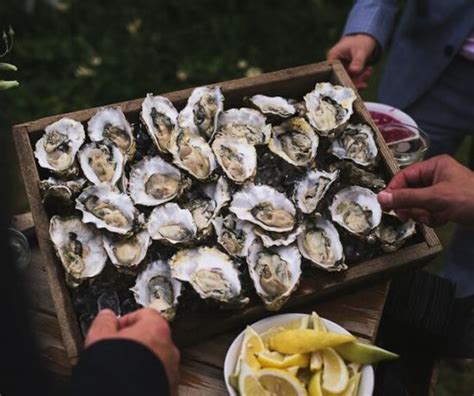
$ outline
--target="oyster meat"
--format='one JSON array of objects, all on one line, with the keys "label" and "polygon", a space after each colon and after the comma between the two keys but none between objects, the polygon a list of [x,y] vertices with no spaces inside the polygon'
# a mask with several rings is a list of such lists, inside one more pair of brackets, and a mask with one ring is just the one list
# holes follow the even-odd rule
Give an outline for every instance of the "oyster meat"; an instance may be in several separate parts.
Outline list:
[{"label": "oyster meat", "polygon": [[340,127],[347,123],[353,113],[353,103],[357,99],[353,89],[328,83],[317,83],[313,91],[304,96],[307,112],[306,116],[311,125],[318,130],[321,136],[334,137]]},{"label": "oyster meat", "polygon": [[116,267],[124,269],[135,269],[144,259],[151,243],[150,235],[145,229],[139,232],[130,236],[105,235],[104,240],[104,247],[111,261]]},{"label": "oyster meat", "polygon": [[253,231],[253,227],[250,223],[239,220],[233,213],[223,216],[217,216],[212,222],[217,235],[217,241],[227,252],[230,256],[246,257],[249,249],[255,238],[255,235]]},{"label": "oyster meat", "polygon": [[166,320],[171,321],[174,319],[179,300],[181,294],[182,284],[177,280],[172,278],[169,265],[165,261],[160,260],[149,263],[145,270],[138,275],[134,286],[130,289],[133,293],[137,303],[144,307],[152,308],[158,311]]},{"label": "oyster meat", "polygon": [[254,233],[258,236],[265,247],[282,246],[287,246],[293,243],[301,232],[303,232],[305,226],[300,224],[294,230],[287,232],[272,232],[265,230],[258,226],[254,225]]},{"label": "oyster meat", "polygon": [[318,205],[334,181],[338,178],[339,171],[329,172],[316,170],[312,170],[307,172],[304,178],[295,184],[295,189],[293,199],[300,210],[304,213],[311,213],[315,211]]},{"label": "oyster meat", "polygon": [[307,222],[305,231],[298,236],[298,247],[302,256],[318,267],[328,271],[340,271],[348,268],[344,263],[344,257],[343,248],[337,230],[330,221],[319,216],[315,216],[310,218]]},{"label": "oyster meat", "polygon": [[216,131],[219,114],[223,111],[223,105],[224,99],[220,87],[208,88],[210,87],[202,87],[194,89],[189,99],[186,106],[181,112],[178,117],[178,123],[181,128],[186,129],[190,129],[201,134],[206,140],[211,140]]},{"label": "oyster meat", "polygon": [[329,208],[332,218],[332,220],[352,233],[361,236],[366,236],[376,227],[380,224],[382,211],[377,199],[377,195],[369,189],[357,186],[352,186],[339,191],[334,197],[332,203]]},{"label": "oyster meat", "polygon": [[73,180],[63,180],[50,177],[45,180],[41,180],[39,185],[42,198],[42,203],[49,207],[50,203],[52,207],[59,204],[70,206],[68,205],[73,205],[73,201],[76,196],[79,195],[87,181],[85,178],[81,178]]},{"label": "oyster meat", "polygon": [[195,239],[197,231],[197,228],[190,210],[180,208],[176,203],[168,203],[153,209],[149,217],[147,227],[152,239],[155,240],[165,240],[172,244],[187,243]]},{"label": "oyster meat", "polygon": [[308,166],[315,158],[319,142],[319,138],[314,131],[310,124],[303,117],[294,117],[285,121],[280,125],[272,129],[272,135],[268,147],[271,151],[286,161],[296,166]]},{"label": "oyster meat", "polygon": [[257,154],[254,146],[248,143],[245,139],[229,138],[220,136],[213,141],[212,148],[216,158],[219,164],[229,178],[237,184],[241,184],[255,176],[257,168]]},{"label": "oyster meat", "polygon": [[289,199],[283,194],[268,186],[249,184],[235,194],[229,209],[241,220],[249,221],[269,231],[280,232],[286,232],[294,229],[296,222],[295,216],[296,212],[295,208]]},{"label": "oyster meat", "polygon": [[186,129],[176,129],[172,134],[169,149],[170,153],[173,155],[174,161],[180,168],[185,170],[197,179],[202,180],[208,179],[216,167],[216,163],[214,155],[208,143],[200,136],[194,133],[188,128]]},{"label": "oyster meat", "polygon": [[107,184],[90,186],[83,190],[83,191],[76,200],[76,209],[80,210],[83,214],[83,223],[92,223],[98,228],[104,228],[111,232],[121,234],[127,234],[131,232],[138,220],[138,212],[134,206],[132,201],[128,195],[121,193],[115,188]]},{"label": "oyster meat", "polygon": [[93,227],[85,224],[77,217],[65,217],[53,216],[50,221],[49,233],[57,254],[65,270],[73,285],[77,285],[83,280],[97,276],[103,269],[107,260],[107,256],[103,246],[103,237]]},{"label": "oyster meat", "polygon": [[171,258],[170,263],[172,277],[181,281],[190,283],[190,284],[202,299],[209,299],[228,304],[244,304],[248,302],[248,298],[242,298],[242,288],[238,272],[231,258],[226,254],[215,248],[205,247],[199,247],[194,249],[187,249],[179,251]]},{"label": "oyster meat", "polygon": [[291,116],[295,114],[296,110],[294,106],[287,100],[282,97],[278,96],[272,97],[258,94],[253,96],[248,99],[251,104],[264,114],[286,118]]},{"label": "oyster meat", "polygon": [[410,237],[414,235],[416,231],[415,226],[416,225],[414,221],[410,219],[403,223],[393,211],[389,213],[383,213],[381,223],[375,231],[375,235],[381,244],[382,248],[385,252],[392,252],[400,248],[405,241]]},{"label": "oyster meat", "polygon": [[329,150],[333,155],[341,159],[348,159],[362,166],[369,166],[374,164],[377,158],[378,151],[371,128],[367,125],[361,124],[349,124],[342,132],[340,136],[332,142],[332,144]]},{"label": "oyster meat", "polygon": [[134,157],[136,149],[136,145],[131,126],[120,108],[116,107],[104,107],[99,109],[95,115],[88,121],[88,133],[92,142],[99,142],[103,141],[115,144],[120,150],[124,154],[125,158],[131,159]]},{"label": "oyster meat", "polygon": [[268,143],[271,135],[271,125],[266,123],[266,118],[263,114],[256,110],[247,108],[242,108],[238,109],[234,108],[226,111],[221,114],[218,120],[218,130],[216,136],[222,136],[229,138],[245,139],[249,144],[256,145],[264,145]]},{"label": "oyster meat", "polygon": [[368,188],[375,191],[379,191],[386,188],[386,184],[384,180],[380,175],[372,173],[362,168],[360,168],[354,163],[350,161],[339,161],[329,167],[332,169],[341,171],[341,179],[343,179],[351,184],[353,184]]},{"label": "oyster meat", "polygon": [[184,190],[190,186],[190,180],[182,175],[179,169],[157,156],[153,157],[146,157],[142,160],[132,165],[129,177],[128,190],[131,197],[136,204],[151,206],[159,205],[174,199],[180,196]]},{"label": "oyster meat", "polygon": [[95,143],[90,143],[83,146],[78,155],[80,164],[84,174],[90,182],[97,185],[105,183],[115,185],[122,175],[125,160],[120,150],[114,145],[101,142],[97,142]]},{"label": "oyster meat", "polygon": [[257,293],[260,297],[268,310],[276,311],[280,309],[290,296],[297,288],[301,274],[301,256],[296,246],[281,247],[272,249],[264,248],[260,243],[254,243],[250,249],[247,261],[250,275]]},{"label": "oyster meat", "polygon": [[76,154],[82,145],[85,139],[85,134],[84,129],[81,123],[68,118],[63,118],[44,128],[46,133],[36,142],[35,149],[35,156],[38,160],[38,164],[42,167],[48,169],[61,176],[73,173],[78,170],[73,169]]},{"label": "oyster meat", "polygon": [[159,151],[163,152],[167,152],[172,133],[177,123],[178,112],[170,100],[162,96],[153,96],[153,94],[148,94],[142,104],[142,108],[140,116],[142,121],[145,126],[148,133]]}]

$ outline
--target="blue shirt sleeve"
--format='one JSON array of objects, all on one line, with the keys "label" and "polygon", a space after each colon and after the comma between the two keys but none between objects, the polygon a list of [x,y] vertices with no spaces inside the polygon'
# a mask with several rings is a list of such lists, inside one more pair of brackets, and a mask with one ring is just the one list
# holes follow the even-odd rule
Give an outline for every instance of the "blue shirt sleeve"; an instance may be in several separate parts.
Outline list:
[{"label": "blue shirt sleeve", "polygon": [[397,0],[356,0],[348,18],[342,35],[347,35],[360,33],[364,33],[370,35],[376,39],[381,48],[385,47],[390,37],[398,8]]}]

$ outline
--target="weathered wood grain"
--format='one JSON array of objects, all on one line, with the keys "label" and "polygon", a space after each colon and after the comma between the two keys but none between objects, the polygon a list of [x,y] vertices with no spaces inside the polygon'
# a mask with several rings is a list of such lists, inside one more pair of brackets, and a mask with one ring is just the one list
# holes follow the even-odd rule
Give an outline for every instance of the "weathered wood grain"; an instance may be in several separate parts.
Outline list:
[{"label": "weathered wood grain", "polygon": [[[52,116],[17,126],[13,128],[14,139],[36,229],[39,244],[45,264],[47,277],[68,356],[73,360],[77,357],[82,341],[78,325],[64,278],[62,267],[56,258],[48,235],[49,221],[40,200],[38,169],[34,159],[32,146],[47,125],[64,116],[85,122],[95,113],[96,109],[88,109],[71,113]],[[441,247],[434,231],[423,226],[419,226],[424,241],[402,249],[394,253],[358,264],[341,274],[329,274],[318,271],[314,276],[304,278],[299,289],[289,301],[287,309],[319,299],[374,280],[410,265],[420,264],[440,251]],[[339,62],[335,61],[303,66],[265,74],[255,77],[235,80],[219,83],[223,90],[226,100],[226,108],[240,106],[243,97],[258,93],[270,95],[281,95],[289,97],[299,97],[311,90],[318,81],[330,81],[352,87],[352,82]],[[253,300],[250,305],[237,313],[222,312],[200,313],[189,313],[184,320],[177,320],[173,325],[177,341],[183,346],[242,325],[269,314],[258,300]],[[356,118],[369,123],[376,132],[376,139],[380,148],[381,158],[389,174],[393,175],[398,169],[397,165],[358,95],[354,107]],[[138,118],[142,98],[117,104],[132,122]],[[188,89],[165,94],[179,109],[183,107],[193,89]]]}]

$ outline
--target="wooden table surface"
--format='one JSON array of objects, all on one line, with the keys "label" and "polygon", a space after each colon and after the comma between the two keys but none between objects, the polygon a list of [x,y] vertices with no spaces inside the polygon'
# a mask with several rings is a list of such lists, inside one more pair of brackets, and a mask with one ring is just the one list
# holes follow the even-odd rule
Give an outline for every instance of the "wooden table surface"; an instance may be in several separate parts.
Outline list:
[{"label": "wooden table surface", "polygon": [[[30,314],[33,330],[38,339],[41,355],[47,369],[59,376],[66,376],[70,374],[71,367],[63,345],[56,316],[39,250],[34,246],[32,253],[32,261],[27,272],[26,287],[30,294]],[[389,282],[379,282],[363,289],[323,301],[305,305],[293,311],[307,313],[315,310],[322,316],[336,322],[358,337],[374,342],[376,338],[379,324],[388,290]],[[243,328],[218,336],[182,350],[180,395],[222,395],[226,393],[223,375],[223,365],[226,352],[233,340]],[[16,228],[25,228],[18,223]]]}]

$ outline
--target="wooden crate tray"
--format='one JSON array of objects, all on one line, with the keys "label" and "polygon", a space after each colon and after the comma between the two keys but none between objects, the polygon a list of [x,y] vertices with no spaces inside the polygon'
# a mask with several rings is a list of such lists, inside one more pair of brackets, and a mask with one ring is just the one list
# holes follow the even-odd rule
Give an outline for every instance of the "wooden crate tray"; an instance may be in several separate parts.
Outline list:
[{"label": "wooden crate tray", "polygon": [[[19,125],[13,126],[13,134],[39,243],[66,350],[71,361],[75,362],[82,347],[83,340],[61,264],[56,257],[49,235],[49,219],[41,202],[39,186],[39,171],[34,157],[33,148],[46,126],[65,116],[85,123],[95,114],[96,108],[48,117]],[[315,271],[315,276],[303,277],[300,285],[285,306],[285,310],[301,304],[352,288],[409,266],[419,265],[431,258],[441,250],[441,245],[434,231],[426,226],[418,226],[418,238],[416,242],[393,253],[358,263],[342,273],[326,273],[322,271]],[[265,74],[259,76],[218,83],[221,87],[224,95],[226,108],[241,106],[243,97],[255,94],[276,95],[290,97],[301,97],[314,88],[315,83],[326,81],[356,89],[340,63],[331,61],[293,68]],[[252,298],[250,304],[236,311],[208,310],[204,312],[187,312],[179,317],[173,324],[173,334],[179,345],[190,344],[205,338],[248,323],[257,318],[270,315],[264,308],[259,299]],[[354,117],[360,121],[368,123],[376,133],[376,139],[380,152],[382,165],[390,177],[398,171],[398,167],[391,153],[365,107],[361,99],[358,95],[354,107]],[[137,120],[143,98],[115,104],[120,107],[131,122]],[[164,94],[179,110],[183,108],[193,89],[188,89]]]}]

